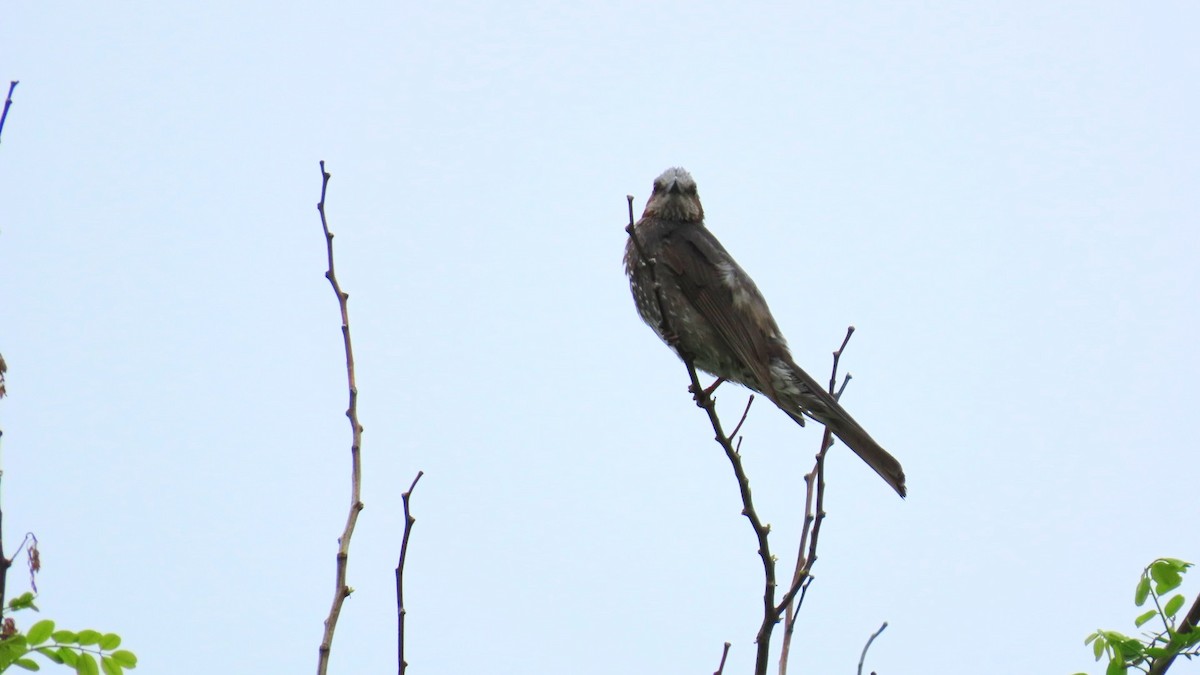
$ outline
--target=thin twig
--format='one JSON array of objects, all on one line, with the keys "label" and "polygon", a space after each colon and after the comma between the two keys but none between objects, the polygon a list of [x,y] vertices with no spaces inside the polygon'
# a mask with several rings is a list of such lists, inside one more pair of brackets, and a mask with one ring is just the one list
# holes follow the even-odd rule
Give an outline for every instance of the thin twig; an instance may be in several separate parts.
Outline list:
[{"label": "thin twig", "polygon": [[[12,564],[12,559],[5,557],[3,553],[3,543],[2,524],[3,514],[0,510],[0,607],[5,606],[6,598],[6,591],[7,573]],[[12,93],[19,81],[11,81],[7,97],[0,118],[0,134],[2,134],[5,119],[12,104]],[[5,374],[7,367],[2,356],[0,356],[0,399],[6,395]],[[3,476],[3,472],[0,468],[0,481]],[[4,433],[0,429],[0,436]]]},{"label": "thin twig", "polygon": [[[801,534],[797,559],[792,581],[792,589],[812,578],[805,564],[804,552],[815,517],[812,512],[812,505],[814,497],[815,475],[815,470],[803,476],[806,486],[805,509],[805,517]],[[795,626],[797,614],[795,605],[787,601],[785,611],[784,632],[779,662],[779,675],[786,675],[790,654],[790,646]]]},{"label": "thin twig", "polygon": [[712,675],[722,675],[731,646],[731,642],[724,642],[723,650],[718,669]]},{"label": "thin twig", "polygon": [[398,618],[398,673],[403,675],[408,664],[405,658],[405,622],[406,612],[403,599],[403,574],[409,540],[412,527],[415,521],[410,512],[410,501],[411,495],[417,483],[423,475],[423,471],[418,471],[408,490],[401,495],[402,499],[405,522],[398,564],[395,570],[395,576]]},{"label": "thin twig", "polygon": [[[6,594],[7,578],[7,573],[13,563],[13,559],[4,556],[3,551],[3,543],[2,524],[3,514],[0,510],[0,607],[6,606],[7,598]],[[0,478],[2,478],[2,473],[0,473]]]},{"label": "thin twig", "polygon": [[851,325],[847,327],[846,334],[841,345],[833,354],[833,364],[829,387],[830,391],[833,392],[837,379],[837,372],[841,356],[847,345],[855,330],[855,326]]},{"label": "thin twig", "polygon": [[10,108],[13,102],[12,99],[12,95],[15,88],[19,83],[19,81],[15,80],[10,82],[10,85],[4,105],[3,110],[0,114],[0,134],[2,134],[5,121]]},{"label": "thin twig", "polygon": [[[786,675],[791,643],[799,611],[813,578],[811,570],[817,559],[817,547],[821,525],[825,517],[824,504],[825,483],[824,478],[824,468],[826,453],[833,443],[833,434],[827,426],[823,433],[820,448],[816,456],[813,470],[804,476],[806,486],[805,515],[792,582],[780,605],[780,613],[784,615],[784,635],[780,654],[779,675]],[[838,398],[850,379],[848,374],[840,390],[835,393],[837,374],[841,356],[855,330],[854,326],[849,326],[840,347],[833,352],[833,361],[828,390]],[[815,495],[815,512],[813,506]]]},{"label": "thin twig", "polygon": [[[6,606],[6,599],[7,573],[20,551],[20,546],[11,558],[3,555],[3,514],[0,510],[0,607]],[[0,399],[6,395],[5,380],[5,374],[7,370],[7,366],[2,355],[0,355]],[[13,82],[9,91],[9,99],[11,104],[11,93],[17,82]],[[3,116],[0,116],[0,130],[3,125]],[[0,482],[2,482],[3,471],[0,467]],[[5,105],[5,115],[9,104]],[[32,535],[27,533],[26,539]],[[20,545],[24,547],[24,542]],[[36,593],[36,584],[34,588]]]},{"label": "thin twig", "polygon": [[38,547],[38,540],[35,534],[31,532],[27,532],[21,545],[13,556],[12,560],[15,560],[20,554],[23,549],[27,550],[26,554],[30,585],[33,592],[38,593],[36,581],[36,576],[40,571],[41,567],[40,560],[40,551]]},{"label": "thin twig", "polygon": [[862,675],[866,655],[872,643],[887,627],[888,623],[886,621],[882,623],[879,629],[872,634],[864,645],[858,664],[857,675]]},{"label": "thin twig", "polygon": [[844,377],[841,385],[833,395],[835,399],[840,401],[840,399],[845,389],[852,377],[851,373],[847,373]]},{"label": "thin twig", "polygon": [[[755,675],[766,675],[771,634],[783,610],[775,605],[775,595],[777,586],[775,561],[770,552],[768,537],[771,528],[762,522],[754,507],[748,478],[741,461],[741,457],[731,440],[730,436],[726,435],[715,409],[715,403],[709,393],[701,384],[691,356],[675,345],[675,349],[686,366],[691,384],[689,390],[693,395],[697,405],[705,410],[715,433],[715,439],[723,448],[735,474],[743,504],[743,513],[750,522],[758,543],[758,551],[764,567],[763,619],[756,637],[757,645]],[[658,306],[660,335],[675,335],[669,324],[661,287],[657,277],[656,260],[647,255],[637,234],[633,217],[633,197],[628,195],[629,223],[626,229],[641,260],[646,263]]]},{"label": "thin twig", "polygon": [[[816,500],[814,514],[814,522],[807,555],[805,576],[811,578],[811,570],[817,559],[817,547],[822,524],[826,515],[824,508],[825,482],[824,478],[825,458],[828,450],[833,444],[833,437],[831,432],[827,427],[823,436],[822,450],[818,453],[815,466],[816,480]],[[802,594],[796,606],[798,612],[803,600]]]},{"label": "thin twig", "polygon": [[326,675],[333,637],[339,615],[344,601],[353,592],[346,582],[350,542],[358,516],[364,506],[361,500],[361,467],[360,454],[362,429],[357,416],[357,391],[347,306],[348,294],[342,290],[335,274],[333,247],[333,235],[329,229],[326,216],[325,205],[327,187],[331,175],[325,171],[325,163],[321,160],[320,165],[322,176],[321,197],[317,206],[326,240],[328,268],[325,275],[332,285],[340,307],[349,394],[349,404],[346,413],[352,429],[351,458],[351,494],[348,517],[342,534],[338,541],[339,545],[336,560],[335,588],[331,608],[324,625],[324,634],[319,648],[318,675]]},{"label": "thin twig", "polygon": [[[2,511],[0,511],[0,607],[6,606],[7,574],[20,550],[10,558],[4,556],[3,549]],[[15,80],[10,83],[3,109],[0,113],[0,134],[1,136],[8,112],[13,103],[12,98],[13,92],[20,81]],[[0,355],[0,399],[6,395],[5,374],[7,367],[4,359]],[[35,547],[30,558],[30,576],[34,591],[36,594],[36,585],[33,581],[35,570],[35,565],[40,565],[37,560]],[[0,467],[0,480],[3,476],[3,471]],[[32,535],[27,533],[27,539]]]},{"label": "thin twig", "polygon": [[[750,395],[743,413],[738,423],[733,430],[730,435],[734,437],[738,436],[739,432],[746,420],[752,404],[755,398],[754,395]],[[739,450],[740,448],[740,438],[739,440]]]},{"label": "thin twig", "polygon": [[[634,196],[627,195],[629,223],[625,229],[633,242],[640,260],[644,261],[648,266],[648,271],[659,311],[659,327],[661,335],[674,335],[670,328],[661,287],[657,277],[657,261],[646,254],[639,237],[635,234],[635,227],[633,206]],[[677,345],[673,345],[686,363],[690,363],[689,357],[681,353]],[[698,384],[698,380],[694,376],[693,379]]]}]

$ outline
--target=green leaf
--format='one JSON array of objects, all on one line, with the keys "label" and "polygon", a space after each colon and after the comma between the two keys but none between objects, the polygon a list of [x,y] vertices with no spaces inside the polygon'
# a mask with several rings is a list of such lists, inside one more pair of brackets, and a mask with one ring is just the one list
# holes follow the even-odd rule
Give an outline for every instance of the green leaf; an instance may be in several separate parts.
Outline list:
[{"label": "green leaf", "polygon": [[1097,633],[1095,636],[1097,638],[1093,645],[1093,650],[1096,662],[1099,661],[1105,651],[1106,641],[1104,638]]},{"label": "green leaf", "polygon": [[75,632],[63,630],[53,632],[51,637],[54,642],[60,644],[78,644],[78,636]]},{"label": "green leaf", "polygon": [[1106,675],[1126,675],[1127,669],[1122,659],[1112,659],[1106,669]]},{"label": "green leaf", "polygon": [[114,660],[108,657],[101,657],[101,667],[105,675],[123,675],[123,668]]},{"label": "green leaf", "polygon": [[21,658],[14,662],[16,665],[26,670],[35,671],[40,670],[40,665],[31,659]]},{"label": "green leaf", "polygon": [[78,633],[78,644],[85,646],[96,645],[100,642],[102,635],[98,631],[86,629]]},{"label": "green leaf", "polygon": [[1155,582],[1155,592],[1160,595],[1170,592],[1179,586],[1182,581],[1182,577],[1176,566],[1164,560],[1159,560],[1152,564],[1150,568],[1150,572],[1151,576]]},{"label": "green leaf", "polygon": [[78,652],[69,647],[58,647],[57,652],[63,663],[69,667],[76,668],[78,662],[79,656]]},{"label": "green leaf", "polygon": [[1135,620],[1135,626],[1140,627],[1154,618],[1158,615],[1157,610],[1150,610],[1138,616]]},{"label": "green leaf", "polygon": [[103,634],[99,643],[100,648],[105,651],[111,651],[120,646],[121,642],[120,636],[114,633]]},{"label": "green leaf", "polygon": [[47,641],[54,630],[55,624],[52,620],[45,619],[37,622],[27,630],[27,638],[30,645],[38,645]]},{"label": "green leaf", "polygon": [[1144,653],[1145,645],[1137,639],[1131,638],[1127,638],[1120,644],[1120,649],[1127,661],[1133,662]]},{"label": "green leaf", "polygon": [[1135,591],[1135,605],[1139,607],[1143,605],[1149,595],[1151,579],[1147,576],[1143,575],[1140,580]]},{"label": "green leaf", "polygon": [[1173,619],[1186,600],[1181,594],[1175,594],[1166,604],[1164,608],[1164,614]]},{"label": "green leaf", "polygon": [[58,649],[51,647],[41,647],[36,649],[36,651],[48,659],[58,664],[63,664],[63,659],[58,653]]},{"label": "green leaf", "polygon": [[80,654],[76,666],[77,673],[80,675],[100,675],[98,665],[95,658],[89,653],[84,652]]},{"label": "green leaf", "polygon": [[119,650],[111,653],[111,658],[124,667],[131,669],[136,667],[137,663],[137,657],[131,652],[127,650]]},{"label": "green leaf", "polygon": [[32,592],[27,592],[9,601],[9,607],[14,610],[23,609],[33,607],[34,596]]}]

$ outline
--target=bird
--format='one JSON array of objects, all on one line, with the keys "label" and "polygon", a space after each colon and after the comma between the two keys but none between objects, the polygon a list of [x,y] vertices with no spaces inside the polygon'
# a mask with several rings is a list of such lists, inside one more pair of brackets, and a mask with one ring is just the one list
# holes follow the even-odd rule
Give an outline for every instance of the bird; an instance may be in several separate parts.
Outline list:
[{"label": "bird", "polygon": [[[751,278],[707,228],[695,180],[687,170],[673,166],[657,177],[643,214],[630,233],[624,252],[624,265],[638,314],[675,353],[721,381],[731,381],[765,396],[802,427],[806,415],[824,425],[890,485],[902,498],[906,496],[905,476],[901,464],[865,431],[835,399],[796,363],[762,293]],[[661,319],[659,296],[667,318],[665,328]]]}]

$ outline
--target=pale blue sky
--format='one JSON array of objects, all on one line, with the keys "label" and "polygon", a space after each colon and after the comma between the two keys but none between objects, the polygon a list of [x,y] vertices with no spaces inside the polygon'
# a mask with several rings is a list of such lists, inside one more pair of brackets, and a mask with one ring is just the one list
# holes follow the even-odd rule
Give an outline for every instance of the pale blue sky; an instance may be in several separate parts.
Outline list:
[{"label": "pale blue sky", "polygon": [[[859,328],[843,363],[855,376],[843,403],[906,467],[910,497],[903,502],[843,447],[830,457],[828,515],[792,672],[852,672],[865,637],[887,619],[867,665],[882,672],[1098,672],[1081,640],[1098,626],[1132,629],[1132,588],[1143,565],[1163,554],[1200,562],[1196,539],[1172,534],[1195,519],[1195,434],[1200,140],[1196,133],[1199,11],[1192,3],[1059,2],[718,4],[712,3],[20,3],[0,8],[0,81],[21,80],[0,147],[0,349],[10,365],[10,398],[1,403],[6,543],[33,529],[43,546],[40,606],[63,625],[119,631],[150,673],[311,672],[332,587],[335,541],[346,513],[349,444],[337,306],[326,282],[318,214],[319,159],[334,173],[328,204],[356,342],[364,433],[365,506],[353,544],[348,601],[333,652],[334,673],[389,672],[394,666],[393,572],[402,526],[400,494],[420,468],[407,588],[411,673],[712,673],[725,639],[734,643],[726,673],[749,671],[760,608],[761,570],[727,462],[686,393],[686,371],[636,318],[621,267],[627,193],[641,206],[660,170],[682,164],[696,176],[711,228],[757,280],[801,363],[822,381],[847,323]],[[761,513],[774,527],[776,551],[790,557],[800,524],[802,481],[820,435],[757,403],[742,446]],[[746,393],[728,386],[717,397],[728,420],[741,410]]]}]

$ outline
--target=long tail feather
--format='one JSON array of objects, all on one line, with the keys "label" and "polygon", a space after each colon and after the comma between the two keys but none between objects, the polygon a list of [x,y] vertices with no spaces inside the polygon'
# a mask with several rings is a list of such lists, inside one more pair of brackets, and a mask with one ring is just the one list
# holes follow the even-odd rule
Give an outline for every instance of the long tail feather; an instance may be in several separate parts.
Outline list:
[{"label": "long tail feather", "polygon": [[805,413],[828,427],[836,436],[878,474],[902,497],[906,496],[905,476],[901,464],[865,431],[840,405],[834,397],[818,385],[799,366],[794,366],[795,378],[801,384],[802,394],[776,396],[776,404],[801,424]]}]

